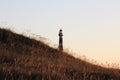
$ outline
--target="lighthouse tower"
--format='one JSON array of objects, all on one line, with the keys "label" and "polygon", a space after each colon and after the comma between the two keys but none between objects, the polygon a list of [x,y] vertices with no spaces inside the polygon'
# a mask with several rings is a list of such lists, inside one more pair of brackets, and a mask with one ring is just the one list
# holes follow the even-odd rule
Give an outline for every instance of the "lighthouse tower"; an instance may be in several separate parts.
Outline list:
[{"label": "lighthouse tower", "polygon": [[59,50],[62,51],[63,49],[63,39],[62,35],[63,37],[62,29],[60,29],[59,32],[58,37],[59,35]]}]

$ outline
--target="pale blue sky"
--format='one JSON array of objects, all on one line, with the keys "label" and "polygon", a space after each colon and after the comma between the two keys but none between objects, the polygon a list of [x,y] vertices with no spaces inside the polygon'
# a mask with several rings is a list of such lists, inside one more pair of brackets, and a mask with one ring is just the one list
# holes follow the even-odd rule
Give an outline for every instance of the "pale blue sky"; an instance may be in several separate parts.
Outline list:
[{"label": "pale blue sky", "polygon": [[85,55],[91,59],[94,59],[99,62],[105,62],[107,61],[116,63],[120,63],[120,0],[0,0],[0,26],[6,24],[10,25],[21,32],[26,30],[30,30],[32,32],[30,33],[35,33],[36,35],[40,35],[47,38],[54,44],[58,44],[58,31],[61,27],[63,29],[64,39],[64,46],[73,50],[73,52],[76,52],[81,55]]}]

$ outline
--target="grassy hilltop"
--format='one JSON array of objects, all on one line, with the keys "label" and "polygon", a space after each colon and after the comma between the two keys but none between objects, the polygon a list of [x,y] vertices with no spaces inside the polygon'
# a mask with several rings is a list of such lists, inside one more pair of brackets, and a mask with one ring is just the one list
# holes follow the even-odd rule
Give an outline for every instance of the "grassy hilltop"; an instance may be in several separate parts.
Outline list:
[{"label": "grassy hilltop", "polygon": [[97,65],[94,65],[85,61],[78,59],[77,59],[70,55],[66,52],[61,52],[58,50],[53,48],[46,44],[41,41],[38,41],[34,39],[32,39],[23,35],[15,33],[9,30],[5,29],[0,29],[0,80],[120,80],[120,70],[118,69],[105,68]]}]

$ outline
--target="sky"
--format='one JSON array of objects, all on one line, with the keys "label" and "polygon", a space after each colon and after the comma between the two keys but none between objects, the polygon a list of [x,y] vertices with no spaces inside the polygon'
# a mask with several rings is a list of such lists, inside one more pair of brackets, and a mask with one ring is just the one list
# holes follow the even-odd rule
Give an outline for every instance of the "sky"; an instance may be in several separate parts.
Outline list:
[{"label": "sky", "polygon": [[26,32],[33,33],[37,35],[41,35],[43,37],[47,38],[48,41],[53,44],[58,45],[58,32],[61,27],[63,29],[64,39],[64,48],[72,51],[76,53],[80,56],[84,55],[90,59],[93,59],[101,63],[107,63],[105,62],[114,63],[120,63],[120,0],[0,0],[0,27],[9,28],[13,29],[17,32]]}]

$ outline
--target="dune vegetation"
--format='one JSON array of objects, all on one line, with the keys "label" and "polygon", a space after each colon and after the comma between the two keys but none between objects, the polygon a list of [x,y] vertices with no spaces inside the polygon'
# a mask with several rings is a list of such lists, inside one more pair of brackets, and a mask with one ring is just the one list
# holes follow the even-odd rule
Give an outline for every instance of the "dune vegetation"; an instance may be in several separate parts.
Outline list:
[{"label": "dune vegetation", "polygon": [[62,52],[57,49],[50,47],[47,43],[46,45],[43,41],[39,41],[35,39],[27,37],[21,34],[18,34],[10,30],[6,29],[0,29],[0,80],[120,80],[120,70],[118,69],[106,68],[102,67],[99,65],[92,64],[83,60],[79,59],[76,58],[72,56],[67,52]]}]

